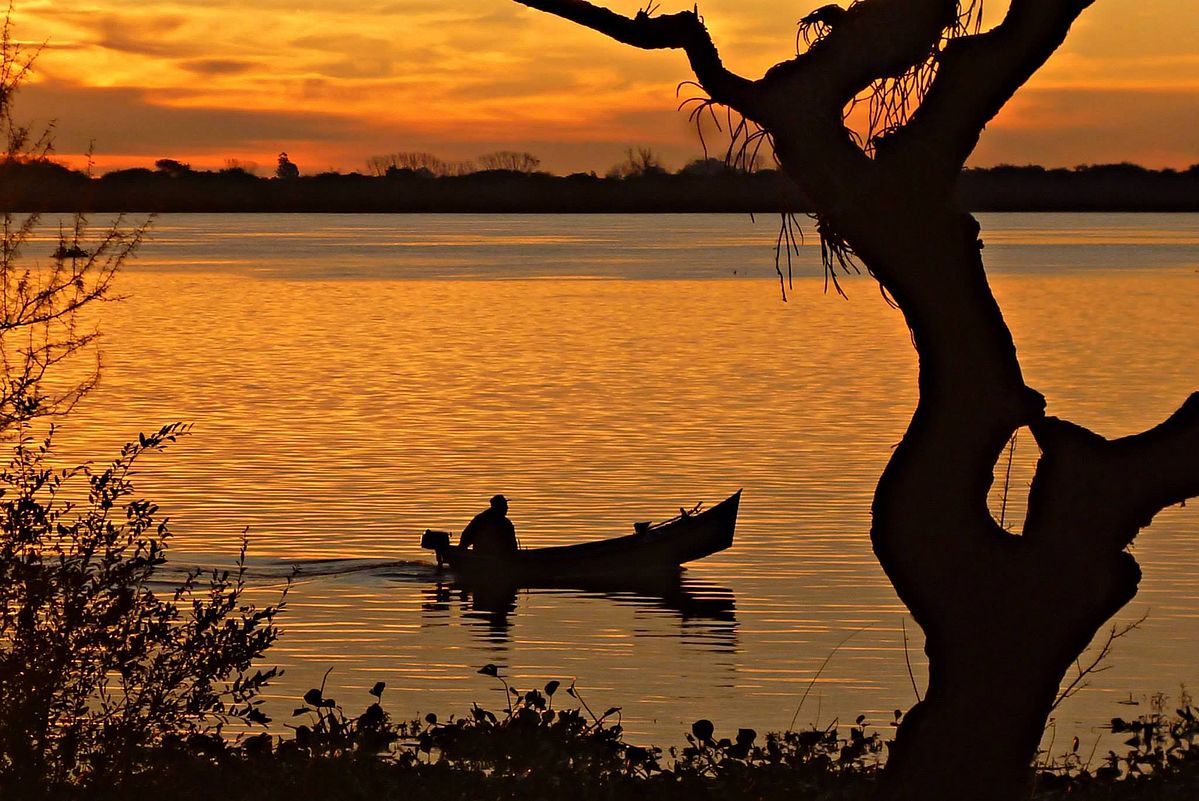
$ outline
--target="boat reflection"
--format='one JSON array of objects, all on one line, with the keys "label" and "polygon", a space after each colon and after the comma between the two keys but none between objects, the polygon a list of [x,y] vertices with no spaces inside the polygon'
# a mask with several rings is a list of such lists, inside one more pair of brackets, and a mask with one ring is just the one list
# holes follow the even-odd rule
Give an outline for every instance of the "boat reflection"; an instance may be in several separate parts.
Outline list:
[{"label": "boat reflection", "polygon": [[[422,615],[429,624],[444,624],[447,619],[469,628],[474,635],[494,646],[511,642],[513,624],[520,606],[546,606],[535,602],[536,596],[552,596],[558,599],[595,599],[630,607],[660,619],[673,620],[679,628],[665,633],[699,644],[707,650],[726,652],[735,651],[737,623],[735,597],[731,589],[684,578],[678,571],[659,577],[642,577],[634,580],[598,579],[572,581],[565,585],[521,587],[495,582],[463,582],[448,575],[422,590]],[[630,636],[665,636],[660,626],[639,626],[629,631]]]},{"label": "boat reflection", "polygon": [[503,586],[489,586],[468,588],[452,583],[439,581],[434,586],[422,588],[423,601],[421,607],[422,615],[426,620],[450,618],[456,606],[463,623],[492,643],[506,643],[511,625],[510,616],[515,613],[517,606],[517,589]]}]

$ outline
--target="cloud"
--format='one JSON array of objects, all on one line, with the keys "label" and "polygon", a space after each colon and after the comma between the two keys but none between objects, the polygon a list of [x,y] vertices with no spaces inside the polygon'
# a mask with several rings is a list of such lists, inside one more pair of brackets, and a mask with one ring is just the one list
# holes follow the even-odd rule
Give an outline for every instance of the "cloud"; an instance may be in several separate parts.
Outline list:
[{"label": "cloud", "polygon": [[1199,88],[1199,53],[1179,54],[1124,55],[1100,57],[1067,52],[1057,55],[1047,68],[1031,81],[1031,88],[1072,87],[1087,84],[1109,88],[1142,88],[1153,90],[1172,88]]},{"label": "cloud", "polygon": [[[54,13],[54,20],[71,28],[84,40],[98,47],[124,53],[155,56],[179,56],[188,43],[186,37],[181,35],[189,20],[188,16],[172,13],[140,12],[136,13],[104,12],[95,10],[73,11],[65,9]],[[199,42],[192,42],[189,49],[199,52],[202,48]]]},{"label": "cloud", "polygon": [[360,54],[376,52],[392,52],[395,47],[394,40],[377,36],[370,36],[357,33],[343,33],[339,34],[310,34],[291,39],[290,44],[296,47],[327,52],[337,52],[351,54]]},{"label": "cloud", "polygon": [[1194,124],[1199,115],[1199,90],[1143,90],[1079,87],[1039,89],[1027,88],[1018,95],[984,133],[972,163],[982,165],[1001,163],[1038,163],[1050,166],[1072,166],[1088,163],[1135,161],[1151,167],[1182,167],[1199,161],[1199,131]]},{"label": "cloud", "polygon": [[81,152],[94,140],[98,151],[167,155],[173,152],[221,150],[234,154],[275,142],[328,142],[356,136],[358,126],[353,119],[329,113],[171,106],[163,103],[149,91],[125,88],[104,89],[59,82],[46,82],[27,88],[21,96],[18,112],[23,118],[57,119],[57,138],[59,149],[68,152]]},{"label": "cloud", "polygon": [[188,60],[179,62],[180,66],[190,72],[205,75],[235,75],[251,71],[261,66],[259,62],[246,60],[209,58]]},{"label": "cloud", "polygon": [[[460,159],[498,148],[535,151],[555,171],[606,169],[629,144],[650,144],[677,165],[699,151],[698,139],[676,108],[675,85],[690,77],[685,57],[676,51],[643,51],[620,45],[595,32],[507,0],[363,0],[350,6],[319,0],[166,0],[137,7],[111,0],[21,0],[21,38],[52,43],[39,64],[39,75],[52,79],[24,94],[19,110],[61,120],[62,149],[81,150],[94,137],[100,152],[135,154],[220,153],[271,163],[279,145],[308,163],[352,168],[372,153],[421,149]],[[1193,121],[1199,116],[1199,62],[1193,40],[1199,4],[1170,0],[1107,0],[1085,13],[1063,48],[988,129],[975,163],[1042,161],[1057,164],[1129,159],[1182,167],[1199,159]],[[797,17],[826,1],[704,0],[703,12],[728,64],[751,77],[792,54]],[[633,0],[613,1],[615,9],[629,14],[638,6]]]}]

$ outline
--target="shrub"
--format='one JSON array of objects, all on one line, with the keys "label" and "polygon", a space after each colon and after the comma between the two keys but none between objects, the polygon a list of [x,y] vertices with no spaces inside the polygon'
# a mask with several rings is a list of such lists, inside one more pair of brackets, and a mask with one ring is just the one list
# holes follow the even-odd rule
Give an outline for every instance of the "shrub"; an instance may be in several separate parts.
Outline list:
[{"label": "shrub", "polygon": [[[278,670],[248,670],[279,635],[274,622],[282,603],[259,608],[244,602],[244,548],[234,571],[213,571],[203,583],[195,571],[177,588],[161,594],[152,587],[154,569],[165,563],[170,530],[156,505],[136,495],[130,477],[137,461],[175,441],[188,430],[176,423],[132,442],[107,466],[57,470],[48,465],[53,440],[32,441],[29,424],[24,423],[0,478],[0,788],[121,781],[143,767],[145,753],[173,737],[219,733],[230,720],[266,724],[258,693]],[[85,485],[85,499],[69,500],[77,483]]]}]

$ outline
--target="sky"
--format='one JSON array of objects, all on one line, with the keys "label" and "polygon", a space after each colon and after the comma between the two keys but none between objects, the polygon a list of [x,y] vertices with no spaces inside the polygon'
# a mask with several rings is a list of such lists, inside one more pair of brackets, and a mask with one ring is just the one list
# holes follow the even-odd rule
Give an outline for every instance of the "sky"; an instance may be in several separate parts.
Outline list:
[{"label": "sky", "polygon": [[[685,57],[677,51],[640,51],[508,0],[365,0],[352,4],[326,0],[182,0],[133,3],[122,0],[17,0],[14,16],[19,41],[45,44],[35,77],[17,101],[18,117],[57,122],[57,153],[74,164],[93,142],[97,169],[150,165],[160,157],[177,158],[199,168],[223,167],[228,159],[256,163],[269,173],[282,150],[305,172],[364,170],[371,155],[425,150],[451,161],[501,149],[533,152],[550,172],[605,171],[631,146],[651,146],[674,169],[703,154],[694,130],[677,108],[676,86],[689,77]],[[1067,42],[987,129],[971,163],[980,166],[1008,163],[1056,166],[1131,160],[1154,168],[1184,168],[1199,161],[1199,4],[1193,0],[1098,0],[1075,25]],[[795,20],[826,0],[795,4],[772,0],[706,0],[700,9],[728,67],[751,78],[794,54]],[[633,15],[637,0],[612,0],[610,8]],[[998,20],[1007,4],[989,0],[987,19]],[[664,0],[662,12],[679,10]]]}]

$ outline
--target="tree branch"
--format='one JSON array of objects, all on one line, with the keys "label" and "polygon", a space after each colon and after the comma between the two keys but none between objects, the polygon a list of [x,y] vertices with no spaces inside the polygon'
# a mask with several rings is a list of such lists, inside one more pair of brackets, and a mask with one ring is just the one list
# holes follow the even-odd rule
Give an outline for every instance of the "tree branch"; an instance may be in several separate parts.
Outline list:
[{"label": "tree branch", "polygon": [[1121,550],[1163,509],[1199,495],[1199,393],[1195,393],[1166,421],[1143,433],[1110,441],[1079,426],[1050,416],[1032,425],[1032,431],[1043,452],[1030,493],[1025,535],[1032,542],[1049,540],[1072,547],[1108,547]]},{"label": "tree branch", "polygon": [[991,31],[954,40],[947,45],[941,55],[936,76],[922,103],[904,127],[888,138],[880,151],[880,160],[907,161],[907,171],[932,169],[944,180],[953,180],[973,151],[986,124],[993,119],[1018,89],[1043,65],[1064,40],[1073,22],[1094,0],[1013,0],[1003,22]]},{"label": "tree branch", "polygon": [[756,83],[733,73],[724,67],[717,50],[699,15],[692,11],[653,17],[643,10],[631,19],[583,0],[515,0],[520,4],[555,15],[602,33],[619,42],[643,49],[683,49],[700,84],[713,100],[728,106],[750,118],[757,119],[759,89]]},{"label": "tree branch", "polygon": [[[859,255],[870,248],[851,221],[874,217],[883,210],[870,207],[887,194],[897,196],[887,180],[846,129],[843,118],[846,106],[879,79],[900,75],[928,59],[957,13],[957,0],[860,0],[841,12],[823,9],[828,32],[800,56],[772,67],[759,83],[769,103],[768,119],[763,122],[773,135],[781,164],[829,222],[834,220],[839,233]],[[913,195],[905,189],[903,203]]]},{"label": "tree branch", "polygon": [[845,106],[877,79],[898,76],[927,59],[957,12],[957,0],[863,0],[851,6],[832,23],[830,32],[799,57],[771,68],[764,80],[768,82],[797,82],[803,85],[809,102],[819,98],[840,113]]}]

